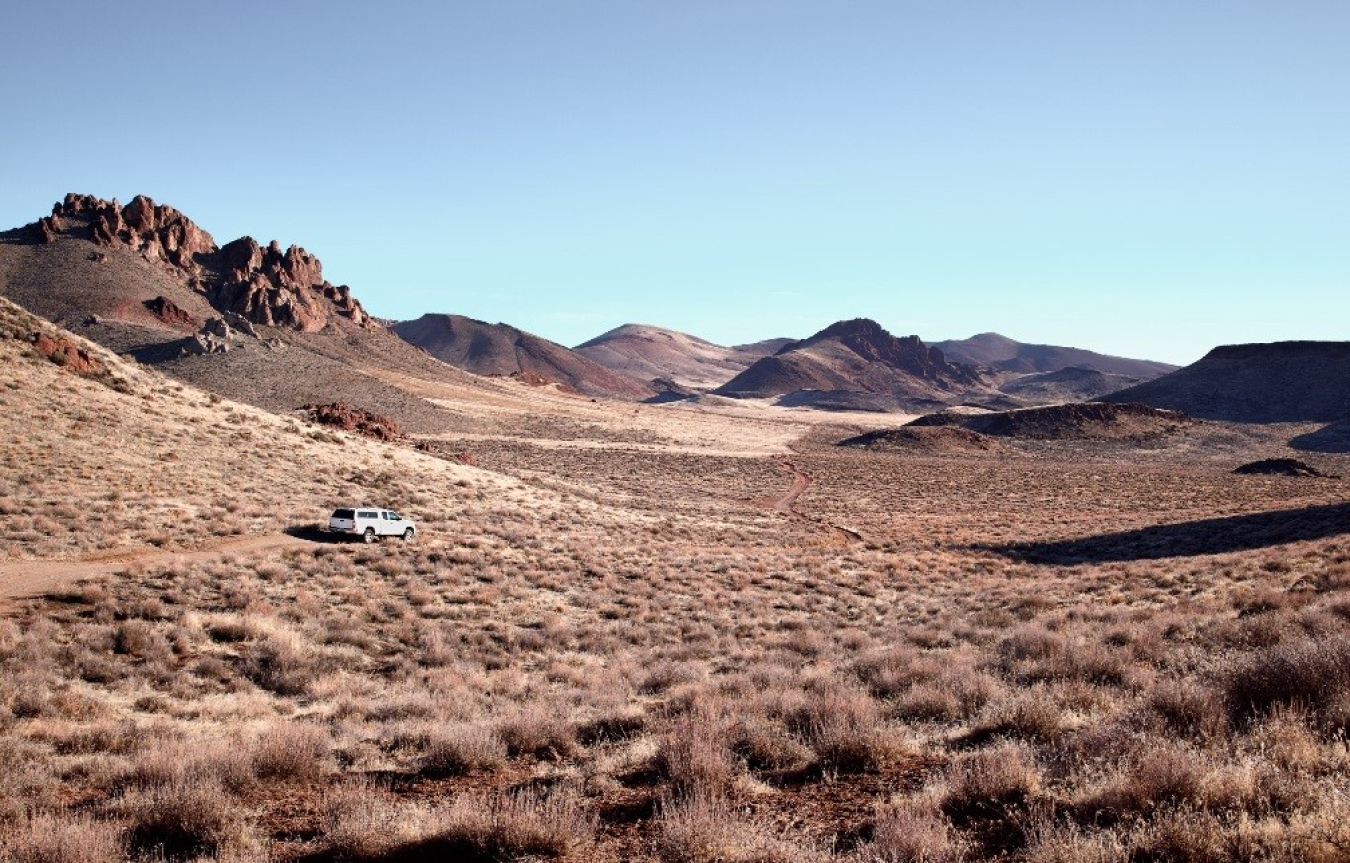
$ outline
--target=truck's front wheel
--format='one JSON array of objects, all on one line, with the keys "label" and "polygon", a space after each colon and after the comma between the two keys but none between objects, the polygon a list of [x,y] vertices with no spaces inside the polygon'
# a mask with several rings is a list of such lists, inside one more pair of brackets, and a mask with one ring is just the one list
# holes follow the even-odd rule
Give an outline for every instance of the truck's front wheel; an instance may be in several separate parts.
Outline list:
[{"label": "truck's front wheel", "polygon": [[403,534],[403,540],[406,542],[411,542],[414,537],[414,532],[413,528],[406,528]]}]

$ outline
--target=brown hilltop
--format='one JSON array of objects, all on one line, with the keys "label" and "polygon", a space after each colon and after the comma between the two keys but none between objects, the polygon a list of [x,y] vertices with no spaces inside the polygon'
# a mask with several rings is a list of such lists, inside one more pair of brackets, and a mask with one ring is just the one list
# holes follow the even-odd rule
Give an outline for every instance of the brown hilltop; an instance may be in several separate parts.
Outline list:
[{"label": "brown hilltop", "polygon": [[576,352],[612,370],[647,381],[662,380],[687,388],[712,388],[724,384],[758,360],[771,355],[794,340],[788,339],[772,339],[751,344],[726,347],[678,331],[642,324],[624,324],[576,347]]},{"label": "brown hilltop", "polygon": [[459,315],[427,314],[420,318],[395,324],[391,329],[399,336],[448,364],[479,375],[513,376],[528,383],[555,383],[584,394],[629,399],[644,399],[655,395],[656,389],[645,382],[611,370],[568,348],[505,324],[492,324]]},{"label": "brown hilltop", "polygon": [[794,397],[799,403],[803,394],[817,394],[824,399],[840,393],[864,393],[895,401],[897,406],[907,400],[946,402],[973,394],[982,395],[994,392],[974,368],[947,361],[941,350],[925,345],[917,336],[895,337],[871,319],[840,321],[804,340],[788,344],[772,356],[761,359],[714,392],[731,397]]}]

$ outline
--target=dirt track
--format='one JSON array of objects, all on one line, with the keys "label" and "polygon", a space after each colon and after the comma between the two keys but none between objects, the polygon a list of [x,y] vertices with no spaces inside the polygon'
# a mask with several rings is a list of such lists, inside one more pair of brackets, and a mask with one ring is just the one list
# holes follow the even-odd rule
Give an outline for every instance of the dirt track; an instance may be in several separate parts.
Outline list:
[{"label": "dirt track", "polygon": [[216,559],[228,554],[249,553],[289,547],[301,547],[311,544],[307,540],[285,534],[250,536],[233,539],[206,548],[188,551],[169,551],[154,549],[125,551],[90,559],[62,560],[25,560],[0,562],[0,610],[7,610],[20,600],[40,596],[64,585],[81,579],[113,574],[132,565],[152,565],[166,563],[194,563]]}]

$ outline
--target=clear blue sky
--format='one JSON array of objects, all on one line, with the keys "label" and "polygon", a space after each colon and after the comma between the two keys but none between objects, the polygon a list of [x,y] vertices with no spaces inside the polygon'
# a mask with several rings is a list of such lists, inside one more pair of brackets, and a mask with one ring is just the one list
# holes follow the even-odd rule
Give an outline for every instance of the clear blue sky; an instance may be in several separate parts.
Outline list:
[{"label": "clear blue sky", "polygon": [[377,315],[402,318],[439,310],[510,323],[571,345],[629,320],[664,325],[726,343],[810,333],[841,317],[870,316],[894,331],[934,340],[994,330],[1022,339],[1187,363],[1218,342],[1350,338],[1350,6],[1345,0],[866,2],[600,2],[348,3],[72,2],[7,4],[0,30],[0,66],[5,84],[0,132],[0,226],[31,222],[68,190],[127,200],[139,192],[181,208],[223,243],[242,234],[306,246]]}]

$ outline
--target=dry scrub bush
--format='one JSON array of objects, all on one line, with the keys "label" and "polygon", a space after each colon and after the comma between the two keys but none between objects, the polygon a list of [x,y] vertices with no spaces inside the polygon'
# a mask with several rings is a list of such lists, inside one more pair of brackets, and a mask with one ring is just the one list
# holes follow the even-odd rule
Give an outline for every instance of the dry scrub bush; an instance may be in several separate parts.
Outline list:
[{"label": "dry scrub bush", "polygon": [[793,845],[776,839],[757,826],[744,820],[733,808],[724,796],[695,794],[665,804],[658,819],[656,848],[661,859],[673,863],[805,863],[824,860],[825,856],[808,848]]},{"label": "dry scrub bush", "polygon": [[1350,692],[1350,637],[1341,636],[1326,640],[1307,639],[1282,643],[1251,655],[1235,664],[1228,674],[1224,691],[1229,712],[1235,723],[1248,723],[1278,707],[1294,707],[1308,710],[1324,721],[1338,719],[1343,700]]},{"label": "dry scrub bush", "polygon": [[707,709],[697,709],[676,718],[671,729],[661,739],[654,760],[655,769],[670,783],[672,792],[680,798],[698,795],[716,797],[728,793],[736,779],[736,766],[730,752],[725,718]]},{"label": "dry scrub bush", "polygon": [[369,787],[354,786],[332,794],[327,803],[325,841],[329,852],[335,859],[356,861],[441,859],[452,860],[509,860],[524,857],[562,857],[594,840],[594,824],[575,795],[563,791],[550,794],[527,792],[491,796],[463,795],[442,807],[396,803]]},{"label": "dry scrub bush", "polygon": [[506,763],[507,749],[505,744],[493,729],[482,723],[459,722],[425,727],[409,741],[421,750],[420,772],[429,776],[450,776],[498,769]]},{"label": "dry scrub bush", "polygon": [[19,823],[7,825],[0,821],[0,859],[17,863],[104,863],[124,859],[126,851],[119,827],[114,823],[93,820],[87,816],[65,814],[59,815],[41,814]]},{"label": "dry scrub bush", "polygon": [[285,781],[311,781],[321,777],[330,769],[331,743],[327,730],[311,724],[288,722],[273,726],[253,746],[252,763],[255,774],[262,779]]},{"label": "dry scrub bush", "polygon": [[169,860],[189,860],[204,856],[218,856],[228,853],[241,853],[258,848],[260,843],[239,804],[216,782],[200,776],[195,781],[156,786],[142,791],[131,791],[116,807],[127,821],[127,843],[135,854]]},{"label": "dry scrub bush", "polygon": [[945,773],[946,790],[941,799],[941,810],[959,824],[977,818],[1005,816],[1009,809],[1022,806],[1041,791],[1041,776],[1031,751],[1024,743],[1005,743],[963,757],[951,765]]},{"label": "dry scrub bush", "polygon": [[874,818],[871,842],[858,850],[857,859],[862,863],[959,863],[966,858],[967,847],[943,815],[937,801],[930,794],[896,801],[882,808]]}]

